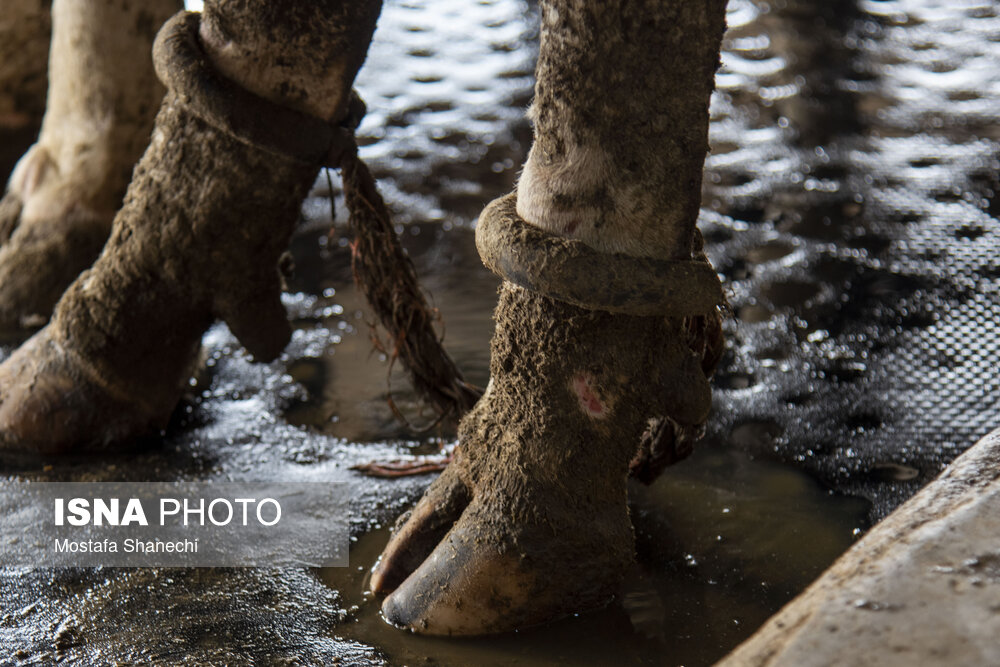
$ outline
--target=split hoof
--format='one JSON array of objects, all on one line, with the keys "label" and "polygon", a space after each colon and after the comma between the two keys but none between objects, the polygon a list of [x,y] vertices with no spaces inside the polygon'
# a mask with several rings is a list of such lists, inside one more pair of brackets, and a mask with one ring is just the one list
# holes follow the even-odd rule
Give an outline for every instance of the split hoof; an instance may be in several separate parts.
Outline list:
[{"label": "split hoof", "polygon": [[627,468],[651,415],[666,412],[685,425],[703,420],[710,404],[709,389],[697,355],[686,346],[682,327],[665,319],[589,311],[505,284],[496,311],[497,326],[492,345],[491,384],[483,398],[462,421],[453,460],[396,530],[372,574],[371,590],[389,594],[381,607],[386,621],[417,633],[436,635],[473,635],[498,633],[534,626],[607,604],[617,592],[633,555],[633,536],[627,508]]},{"label": "split hoof", "polygon": [[457,468],[450,464],[431,485],[415,507],[401,517],[389,542],[371,574],[370,587],[374,593],[387,593],[396,589],[431,553],[446,534],[468,505],[470,498],[468,489],[457,473]]},{"label": "split hoof", "polygon": [[[620,576],[632,559],[632,534],[626,511],[612,511],[595,521],[594,515],[578,516],[558,527],[550,521],[536,522],[502,512],[504,498],[483,493],[475,498],[459,519],[416,568],[383,602],[382,616],[393,625],[427,635],[479,635],[506,632],[534,626],[607,604],[618,590]],[[416,547],[405,557],[411,561],[420,559],[437,530],[422,531],[408,522],[387,550],[383,562]],[[409,521],[433,525],[437,522],[415,517]]]}]

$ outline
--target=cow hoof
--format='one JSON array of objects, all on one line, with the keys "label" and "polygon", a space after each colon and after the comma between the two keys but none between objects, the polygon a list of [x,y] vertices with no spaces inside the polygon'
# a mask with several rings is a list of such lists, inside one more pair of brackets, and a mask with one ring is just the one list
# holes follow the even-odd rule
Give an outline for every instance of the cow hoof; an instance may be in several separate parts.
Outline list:
[{"label": "cow hoof", "polygon": [[[584,515],[560,525],[538,525],[501,512],[499,503],[492,503],[481,495],[421,565],[383,602],[382,613],[388,623],[426,635],[477,635],[511,631],[549,622],[574,613],[602,606],[612,599],[620,583],[619,576],[631,561],[631,529],[625,512],[609,511],[606,516]],[[592,521],[611,529],[609,533],[594,531]]]},{"label": "cow hoof", "polygon": [[614,597],[633,554],[633,536],[626,503],[628,467],[650,416],[664,413],[665,406],[680,423],[700,423],[706,416],[711,396],[697,357],[686,345],[678,323],[665,318],[622,315],[583,309],[506,283],[501,291],[492,346],[491,383],[485,395],[462,421],[453,461],[401,522],[372,573],[371,590],[389,594],[381,608],[386,621],[421,634],[470,635],[504,632],[536,625],[603,605]]},{"label": "cow hoof", "polygon": [[[632,532],[623,495],[616,502],[598,503],[587,497],[590,486],[624,485],[625,469],[608,471],[608,479],[577,477],[570,471],[560,483],[495,461],[479,471],[462,448],[476,448],[474,435],[469,434],[451,464],[399,526],[372,574],[371,587],[376,592],[393,592],[383,601],[382,612],[385,620],[398,627],[429,635],[476,635],[498,633],[529,627],[604,605],[613,598],[632,556]],[[478,407],[480,426],[491,430],[499,427],[489,417],[491,406],[488,398]],[[525,442],[526,465],[542,442]]]},{"label": "cow hoof", "polygon": [[0,365],[0,450],[6,454],[33,454],[55,456],[72,452],[109,450],[127,444],[130,438],[148,432],[173,406],[148,405],[141,396],[118,387],[114,379],[96,369],[55,336],[50,325],[37,333]]}]

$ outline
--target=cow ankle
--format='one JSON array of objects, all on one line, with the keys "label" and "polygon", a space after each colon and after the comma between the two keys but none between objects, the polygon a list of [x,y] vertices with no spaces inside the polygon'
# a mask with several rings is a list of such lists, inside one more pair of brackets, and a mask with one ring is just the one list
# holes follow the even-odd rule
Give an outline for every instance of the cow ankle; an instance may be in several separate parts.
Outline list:
[{"label": "cow ankle", "polygon": [[268,0],[237,2],[225,0],[207,0],[199,32],[201,42],[213,66],[221,73],[246,89],[268,100],[326,120],[340,118],[346,113],[350,98],[350,88],[366,54],[381,6],[381,0],[361,0],[351,3],[323,0],[303,4],[293,12]]},{"label": "cow ankle", "polygon": [[665,221],[677,216],[668,210],[676,205],[649,187],[649,179],[640,178],[621,166],[598,143],[564,146],[556,153],[547,149],[544,140],[536,140],[527,160],[517,186],[517,213],[527,222],[553,234],[578,240],[601,252],[623,254],[637,257],[684,258],[691,252],[685,234],[672,234],[664,227]]}]

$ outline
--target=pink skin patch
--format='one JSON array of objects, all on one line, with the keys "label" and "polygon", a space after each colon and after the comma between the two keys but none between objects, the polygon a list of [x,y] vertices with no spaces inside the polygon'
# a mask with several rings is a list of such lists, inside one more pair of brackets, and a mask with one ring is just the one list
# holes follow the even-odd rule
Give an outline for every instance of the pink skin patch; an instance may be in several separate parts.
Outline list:
[{"label": "pink skin patch", "polygon": [[572,235],[580,225],[580,219],[574,218],[567,223],[563,228],[563,232],[568,235]]},{"label": "pink skin patch", "polygon": [[587,375],[583,373],[578,373],[571,379],[571,387],[573,391],[577,396],[582,410],[589,416],[596,419],[603,418],[607,412],[607,408],[601,401],[597,394],[591,386],[591,378]]}]

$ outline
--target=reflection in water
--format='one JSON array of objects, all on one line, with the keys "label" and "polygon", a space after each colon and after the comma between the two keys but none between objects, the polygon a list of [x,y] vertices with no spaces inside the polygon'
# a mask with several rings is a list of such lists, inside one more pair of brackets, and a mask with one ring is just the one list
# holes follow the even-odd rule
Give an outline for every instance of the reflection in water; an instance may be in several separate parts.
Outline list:
[{"label": "reflection in water", "polygon": [[[337,330],[337,341],[318,357],[299,361],[288,373],[309,388],[308,398],[292,406],[285,416],[293,423],[307,425],[323,433],[357,442],[411,437],[414,429],[434,422],[434,412],[421,405],[400,365],[390,369],[383,356],[373,352],[369,337],[371,316],[366,313],[364,298],[349,279],[350,254],[347,247],[328,247],[321,261],[298,263],[292,288],[326,295],[319,309],[327,308],[328,317],[319,321]],[[415,264],[423,287],[433,296],[433,304],[442,311],[447,346],[470,383],[485,387],[489,374],[489,342],[493,326],[491,315],[499,282],[479,261],[470,229],[457,229],[445,233],[438,224],[410,224],[402,240]],[[304,252],[315,252],[317,234],[302,234],[294,243]],[[387,402],[387,394],[410,422],[411,428],[399,422]],[[454,424],[446,424],[432,430],[431,435],[453,437]]]},{"label": "reflection in water", "polygon": [[[743,388],[720,379],[712,433],[733,439],[743,423],[772,421],[780,431],[770,440],[734,445],[805,468],[835,489],[872,499],[872,519],[879,519],[937,474],[949,460],[995,426],[1000,389],[988,374],[1000,345],[994,324],[1000,315],[989,268],[995,266],[996,211],[992,210],[998,168],[996,136],[999,114],[1000,52],[994,47],[1000,26],[995,9],[974,1],[942,5],[924,0],[833,2],[778,0],[765,4],[731,2],[731,26],[713,108],[703,220],[709,255],[729,281],[736,319],[727,329],[731,343],[722,372],[753,380]],[[773,258],[760,251],[773,243],[792,250]]]}]

